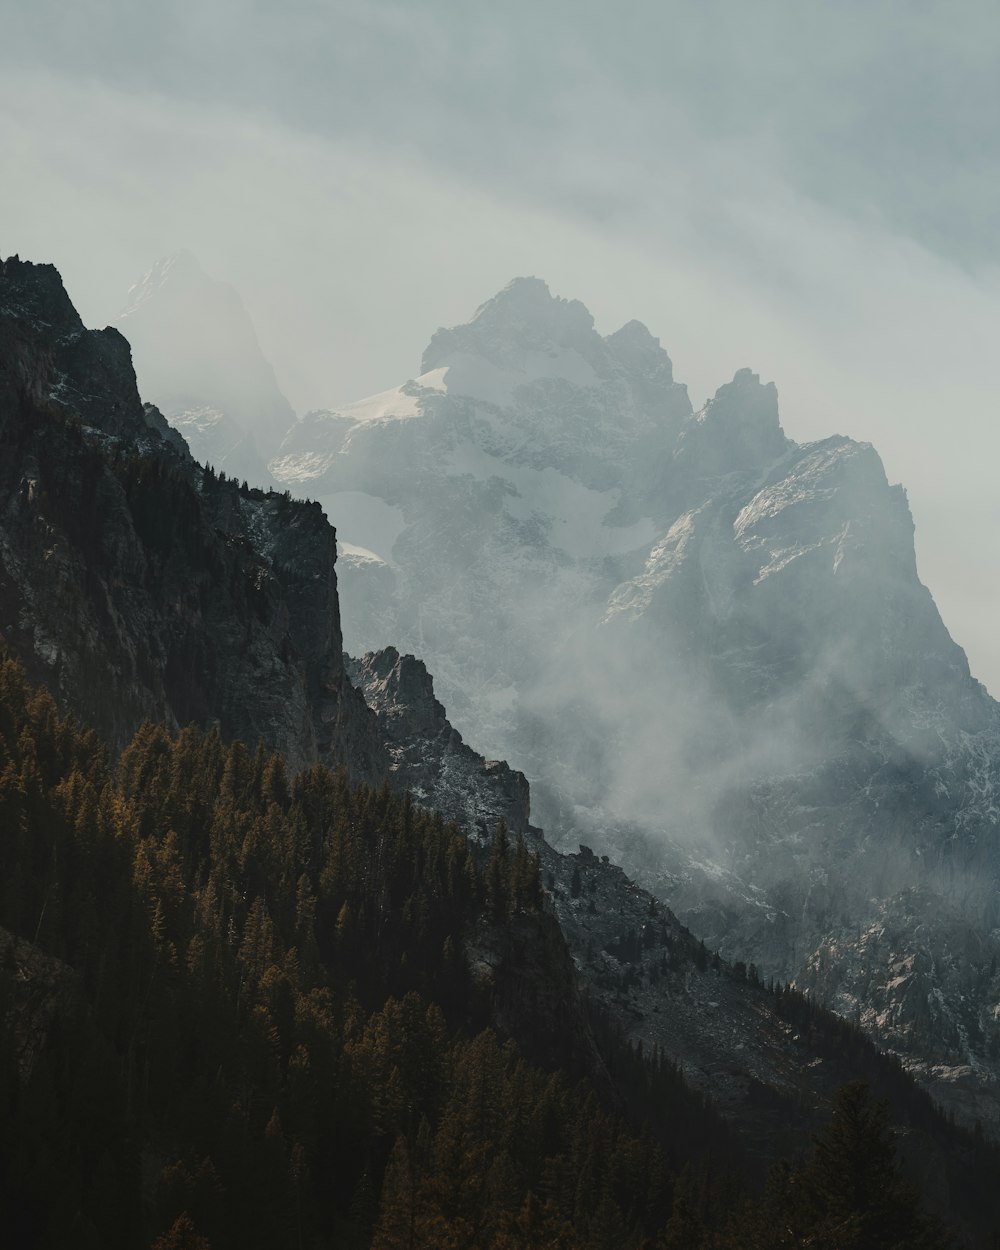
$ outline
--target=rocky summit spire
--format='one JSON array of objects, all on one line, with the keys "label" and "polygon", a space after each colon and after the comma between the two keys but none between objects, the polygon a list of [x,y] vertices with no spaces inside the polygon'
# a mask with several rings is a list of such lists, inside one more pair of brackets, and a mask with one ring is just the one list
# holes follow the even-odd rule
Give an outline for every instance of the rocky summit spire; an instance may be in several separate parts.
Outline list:
[{"label": "rocky summit spire", "polygon": [[481,356],[500,366],[516,366],[526,353],[574,350],[587,360],[599,349],[602,341],[594,328],[593,316],[580,301],[563,299],[552,295],[546,283],[537,277],[519,277],[510,282],[497,294],[480,306],[469,323],[456,327],[438,329],[423,356],[422,373],[449,363],[457,352]]},{"label": "rocky summit spire", "polygon": [[0,263],[0,353],[6,364],[0,372],[0,432],[4,422],[31,407],[73,412],[83,424],[113,436],[144,437],[161,418],[144,412],[136,387],[127,342],[115,328],[87,331],[66,292],[55,266],[21,261],[16,255]]},{"label": "rocky summit spire", "polygon": [[732,381],[719,387],[714,398],[708,403],[698,416],[699,421],[724,428],[730,434],[740,429],[752,429],[778,446],[776,438],[784,439],[779,417],[777,388],[773,382],[761,383],[759,375],[748,368],[741,368],[735,374]]},{"label": "rocky summit spire", "polygon": [[653,336],[643,322],[631,320],[603,340],[613,355],[630,374],[659,385],[670,386],[674,384],[672,361],[657,337]]},{"label": "rocky summit spire", "polygon": [[695,458],[700,476],[711,476],[756,469],[780,457],[789,444],[780,425],[777,389],[773,382],[762,384],[759,376],[747,367],[736,372],[732,381],[720,387],[713,398],[695,415],[683,436],[679,455],[685,459]]}]

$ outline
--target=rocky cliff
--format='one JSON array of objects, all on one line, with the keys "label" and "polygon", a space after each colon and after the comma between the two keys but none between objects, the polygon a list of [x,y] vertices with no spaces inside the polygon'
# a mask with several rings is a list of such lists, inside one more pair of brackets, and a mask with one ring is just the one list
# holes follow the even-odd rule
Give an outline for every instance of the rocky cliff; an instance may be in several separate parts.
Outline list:
[{"label": "rocky cliff", "polygon": [[418,802],[435,808],[470,835],[488,842],[502,820],[513,835],[527,831],[530,803],[528,783],[524,775],[500,760],[486,760],[466,744],[448,720],[443,706],[434,696],[433,681],[422,661],[411,655],[400,656],[393,646],[346,663],[349,677],[375,713],[390,762],[390,775],[396,787],[410,791]]},{"label": "rocky cliff", "polygon": [[335,569],[335,536],[318,505],[294,502],[284,495],[244,489],[198,465],[157,410],[140,403],[128,345],[118,330],[85,330],[54,268],[8,259],[0,269],[0,633],[34,675],[118,745],[147,717],[173,724],[217,722],[225,735],[276,746],[297,766],[319,758],[346,765],[358,779],[380,780],[388,769],[374,720],[344,672]]}]

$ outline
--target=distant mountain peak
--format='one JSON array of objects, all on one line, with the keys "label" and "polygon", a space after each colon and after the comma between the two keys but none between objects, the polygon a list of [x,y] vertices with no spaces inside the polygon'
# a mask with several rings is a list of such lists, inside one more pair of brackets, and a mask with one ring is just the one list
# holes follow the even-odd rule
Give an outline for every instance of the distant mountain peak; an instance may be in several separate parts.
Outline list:
[{"label": "distant mountain peak", "polygon": [[604,342],[619,362],[631,372],[642,375],[663,384],[673,384],[672,361],[660,342],[643,323],[637,320],[630,320],[618,330],[605,337]]},{"label": "distant mountain peak", "polygon": [[640,321],[630,321],[606,338],[596,332],[593,315],[581,301],[553,295],[546,282],[535,276],[514,277],[502,290],[479,306],[469,323],[437,330],[423,356],[421,374],[452,365],[461,357],[478,357],[501,369],[538,377],[564,377],[569,381],[603,382],[623,375],[636,382],[674,388],[672,361],[655,336]]},{"label": "distant mountain peak", "polygon": [[144,279],[149,278],[164,280],[168,277],[175,278],[187,278],[198,276],[207,279],[208,276],[197,257],[190,249],[181,248],[158,259],[148,272]]},{"label": "distant mountain peak", "polygon": [[626,343],[638,345],[651,345],[660,348],[660,340],[653,336],[646,325],[633,318],[610,335],[606,336],[605,341],[609,343],[614,342]]},{"label": "distant mountain peak", "polygon": [[[210,285],[224,287],[225,283],[217,283],[207,275],[194,253],[187,249],[180,249],[157,260],[141,278],[129,288],[125,305],[119,316],[120,321],[137,312],[147,301],[171,291],[188,291],[193,287]],[[233,290],[233,297],[239,299]]]},{"label": "distant mountain peak", "polygon": [[480,306],[467,324],[436,330],[423,357],[421,372],[425,373],[450,363],[456,354],[479,355],[499,365],[515,365],[527,353],[555,353],[569,350],[587,358],[600,349],[602,341],[594,328],[594,320],[587,308],[578,300],[568,300],[552,295],[547,284],[537,277],[517,277]]},{"label": "distant mountain peak", "polygon": [[[117,322],[131,344],[140,389],[188,439],[197,458],[231,474],[267,484],[266,462],[296,418],[260,348],[251,318],[232,285],[209,276],[191,251],[181,250],[159,259],[129,291],[126,305]],[[210,423],[204,417],[209,411],[216,415]]]},{"label": "distant mountain peak", "polygon": [[578,300],[569,300],[553,295],[545,281],[533,276],[515,278],[494,296],[479,307],[472,319],[473,323],[493,328],[531,325],[551,335],[557,342],[568,334],[576,335],[593,331],[594,321],[588,309]]},{"label": "distant mountain peak", "polygon": [[731,382],[720,385],[715,395],[696,415],[696,421],[734,430],[753,428],[763,435],[776,435],[785,440],[779,417],[777,386],[772,382],[762,383],[758,374],[746,367],[737,370]]},{"label": "distant mountain peak", "polygon": [[777,388],[773,382],[761,383],[759,375],[748,368],[740,368],[730,383],[725,383],[694,417],[682,440],[679,454],[685,459],[692,457],[706,474],[722,474],[738,470],[754,470],[782,456],[789,444],[780,423]]}]

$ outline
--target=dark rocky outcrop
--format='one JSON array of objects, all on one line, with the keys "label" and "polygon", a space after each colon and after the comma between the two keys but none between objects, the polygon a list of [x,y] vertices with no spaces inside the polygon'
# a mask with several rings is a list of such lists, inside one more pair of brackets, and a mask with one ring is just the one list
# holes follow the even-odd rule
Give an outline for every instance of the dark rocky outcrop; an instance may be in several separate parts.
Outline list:
[{"label": "dark rocky outcrop", "polygon": [[119,746],[145,717],[172,724],[217,722],[225,734],[282,750],[294,767],[319,759],[346,765],[355,778],[379,782],[388,772],[374,719],[344,673],[335,569],[336,537],[318,505],[293,501],[286,495],[249,490],[200,468],[157,411],[140,403],[127,342],[117,330],[88,331],[76,313],[54,268],[9,258],[0,269],[0,632],[31,674]]},{"label": "dark rocky outcrop", "polygon": [[530,800],[527,779],[503,761],[485,759],[466,744],[447,719],[443,705],[434,696],[432,678],[421,660],[390,647],[348,662],[348,674],[376,714],[391,762],[390,769],[395,784],[411,791],[417,800],[435,807],[467,831],[487,838],[494,832],[499,821],[504,820],[512,834],[523,833],[528,827]]}]

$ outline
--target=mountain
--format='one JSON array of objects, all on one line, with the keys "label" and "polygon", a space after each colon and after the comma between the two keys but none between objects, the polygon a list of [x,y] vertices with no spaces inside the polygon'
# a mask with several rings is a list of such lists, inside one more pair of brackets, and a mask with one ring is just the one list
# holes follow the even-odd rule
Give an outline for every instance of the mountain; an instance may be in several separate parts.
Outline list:
[{"label": "mountain", "polygon": [[158,261],[129,291],[126,304],[115,323],[130,342],[141,393],[156,404],[172,425],[184,435],[197,461],[256,486],[273,485],[265,465],[296,418],[259,346],[253,324],[237,293],[228,284],[208,277],[190,252],[182,251]]},{"label": "mountain", "polygon": [[[758,969],[714,955],[668,908],[593,849],[560,854],[532,823],[528,779],[503,761],[483,759],[450,723],[423,661],[390,646],[351,661],[342,654],[334,532],[318,506],[225,480],[197,462],[156,408],[140,403],[126,342],[116,330],[85,330],[52,267],[9,259],[0,268],[0,1050],[0,1193],[18,1244],[64,1244],[72,1228],[103,1244],[199,1242],[195,1226],[210,1229],[213,1244],[274,1244],[291,1224],[359,1248],[402,1211],[409,1149],[417,1161],[425,1226],[461,1230],[467,1190],[481,1208],[531,1225],[510,1245],[536,1245],[539,1219],[601,1231],[602,1244],[637,1244],[683,1206],[676,1170],[708,1151],[746,1177],[821,1123],[841,1082],[864,1075],[894,1105],[909,1165],[934,1205],[976,1228],[991,1221],[990,1148],[954,1128],[860,1032],[789,989],[763,985]],[[656,423],[617,354],[581,332],[580,306],[558,306],[546,340],[606,371],[605,383],[635,402],[638,432]],[[660,351],[632,331],[661,387],[668,378]],[[612,1189],[599,1183],[604,1167],[633,1179]],[[454,1180],[462,1159],[473,1160],[469,1186]],[[764,401],[761,437],[777,442]],[[535,1189],[549,1196],[542,1216],[530,1204]],[[498,1110],[482,1122],[483,1093]],[[684,393],[665,383],[682,415]],[[715,1210],[735,1212],[732,1192]]]},{"label": "mountain", "polygon": [[585,840],[642,878],[710,947],[820,996],[892,1049],[958,1114],[1000,1125],[1000,1040],[997,917],[1000,709],[970,671],[917,575],[909,505],[869,445],[838,436],[799,446],[782,431],[775,387],[744,368],[696,413],[658,341],[636,322],[602,338],[581,303],[555,298],[538,279],[518,279],[481,307],[467,325],[436,332],[414,380],[338,411],[309,413],[290,431],[270,467],[280,482],[320,500],[342,534],[345,642],[352,652],[393,644],[423,657],[461,733],[529,776],[537,819],[558,846]]},{"label": "mountain", "polygon": [[335,571],[335,537],[318,506],[239,486],[198,465],[158,410],[140,401],[126,341],[116,329],[85,330],[53,267],[20,262],[15,256],[0,267],[0,632],[32,674],[119,748],[145,718],[172,725],[217,723],[223,734],[279,749],[295,767],[321,759],[346,766],[356,778],[374,781],[386,776],[387,762],[373,718],[344,671]]}]

